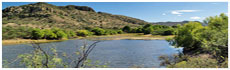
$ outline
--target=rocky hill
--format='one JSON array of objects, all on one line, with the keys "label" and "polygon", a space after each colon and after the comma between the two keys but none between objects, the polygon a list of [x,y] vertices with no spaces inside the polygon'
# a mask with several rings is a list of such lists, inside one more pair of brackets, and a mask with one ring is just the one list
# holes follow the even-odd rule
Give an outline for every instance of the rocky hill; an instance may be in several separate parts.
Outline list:
[{"label": "rocky hill", "polygon": [[14,6],[8,7],[2,10],[3,12],[2,16],[3,20],[3,26],[14,26],[12,27],[23,26],[28,27],[39,28],[44,29],[56,27],[66,29],[82,29],[90,27],[112,28],[116,27],[117,28],[121,28],[127,25],[135,27],[146,24],[148,24],[149,23],[142,20],[130,17],[119,15],[115,15],[107,13],[101,12],[97,12],[93,9],[91,7],[83,6],[76,6],[72,5],[62,6],[57,6],[46,3],[40,2],[38,3],[31,4],[19,6]]}]

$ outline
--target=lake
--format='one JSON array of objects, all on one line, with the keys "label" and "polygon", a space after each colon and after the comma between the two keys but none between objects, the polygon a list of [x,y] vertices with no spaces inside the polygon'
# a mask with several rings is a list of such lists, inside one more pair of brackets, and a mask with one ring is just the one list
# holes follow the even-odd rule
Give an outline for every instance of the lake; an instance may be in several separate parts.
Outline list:
[{"label": "lake", "polygon": [[[108,40],[100,42],[97,45],[89,55],[88,59],[90,59],[93,61],[100,61],[101,64],[108,63],[108,66],[111,68],[127,68],[136,66],[149,68],[151,67],[158,68],[163,67],[159,65],[161,61],[158,60],[158,57],[162,55],[170,55],[177,54],[179,49],[180,51],[183,49],[179,48],[173,48],[167,41],[163,40]],[[47,50],[52,47],[55,47],[59,53],[65,52],[65,53],[69,54],[73,54],[79,47],[83,45],[84,40],[78,40],[80,39],[76,40],[68,40],[60,42],[45,43],[41,44],[42,48],[45,50]],[[34,49],[28,44],[20,44],[18,45],[3,45],[2,50],[3,50],[2,53],[3,60],[13,61],[19,54],[29,53]],[[16,62],[8,66],[14,68],[20,68],[25,66],[19,64],[19,61],[16,61]],[[88,44],[93,43],[93,41],[88,41],[87,40]]]}]

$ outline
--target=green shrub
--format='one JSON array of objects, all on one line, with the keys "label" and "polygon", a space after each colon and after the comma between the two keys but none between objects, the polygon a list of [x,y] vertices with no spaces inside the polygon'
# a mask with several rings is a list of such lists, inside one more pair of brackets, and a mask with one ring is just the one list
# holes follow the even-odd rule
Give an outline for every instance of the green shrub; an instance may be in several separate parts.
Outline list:
[{"label": "green shrub", "polygon": [[127,32],[127,33],[131,31],[131,28],[128,26],[124,26],[126,27],[123,27],[122,31]]},{"label": "green shrub", "polygon": [[117,32],[118,34],[122,34],[124,32],[122,30],[118,30]]},{"label": "green shrub", "polygon": [[44,30],[43,30],[45,34],[44,37],[44,39],[56,39],[57,37],[58,36],[54,33],[53,32],[52,30],[46,29]]},{"label": "green shrub", "polygon": [[88,36],[92,34],[92,33],[87,30],[78,30],[77,33],[78,36]]},{"label": "green shrub", "polygon": [[71,38],[76,36],[76,33],[74,31],[70,30],[65,30],[65,32],[68,36],[68,38]]},{"label": "green shrub", "polygon": [[186,60],[188,61],[181,61],[175,64],[167,66],[167,67],[172,68],[218,68],[219,67],[218,62],[217,60],[210,57],[204,56],[197,56],[195,57],[190,57]]},{"label": "green shrub", "polygon": [[105,33],[105,35],[111,35],[118,34],[118,31],[114,30],[106,30]]},{"label": "green shrub", "polygon": [[57,33],[56,34],[58,39],[65,39],[69,36],[64,32],[62,31],[57,31]]},{"label": "green shrub", "polygon": [[44,36],[45,34],[46,33],[39,29],[33,29],[32,34],[32,38],[35,39],[42,39]]},{"label": "green shrub", "polygon": [[95,35],[104,35],[105,34],[105,30],[100,28],[95,28],[91,31],[94,32]]},{"label": "green shrub", "polygon": [[150,34],[154,31],[152,27],[147,27],[149,28],[144,29],[144,34]]}]

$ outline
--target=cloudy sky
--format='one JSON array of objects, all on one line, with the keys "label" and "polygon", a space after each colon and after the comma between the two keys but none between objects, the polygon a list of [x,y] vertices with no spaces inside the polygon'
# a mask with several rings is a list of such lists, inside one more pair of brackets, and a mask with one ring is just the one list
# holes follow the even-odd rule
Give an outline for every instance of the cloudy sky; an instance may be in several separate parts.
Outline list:
[{"label": "cloudy sky", "polygon": [[[146,21],[149,22],[157,22],[176,21],[182,21],[186,20],[197,21],[203,21],[206,17],[218,15],[221,13],[226,13],[228,12],[227,8],[228,6],[227,2],[147,2],[149,3],[145,2],[111,2],[48,2],[49,4],[53,4],[58,6],[73,5],[84,6],[88,6],[94,8],[97,12],[100,11],[115,14],[119,15],[123,15],[141,19]],[[2,5],[3,9],[10,6],[16,6],[28,4],[32,3],[30,2],[19,2],[21,3],[15,2],[3,2]]]}]

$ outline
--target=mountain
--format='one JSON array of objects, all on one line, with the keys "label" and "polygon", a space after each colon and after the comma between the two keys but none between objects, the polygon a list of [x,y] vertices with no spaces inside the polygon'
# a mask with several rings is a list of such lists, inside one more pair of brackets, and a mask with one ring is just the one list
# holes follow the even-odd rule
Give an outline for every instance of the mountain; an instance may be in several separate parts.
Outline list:
[{"label": "mountain", "polygon": [[26,5],[18,6],[14,6],[8,7],[2,10],[3,14],[2,15],[3,22],[3,26],[12,26],[16,27],[21,26],[37,28],[46,29],[55,27],[65,29],[82,29],[90,27],[93,28],[93,27],[110,28],[115,28],[113,27],[121,28],[127,25],[135,27],[146,24],[148,24],[148,22],[135,18],[119,15],[115,15],[103,12],[96,12],[93,8],[85,6],[76,6],[72,5],[62,6],[56,6],[51,4],[40,2],[36,3]]}]

